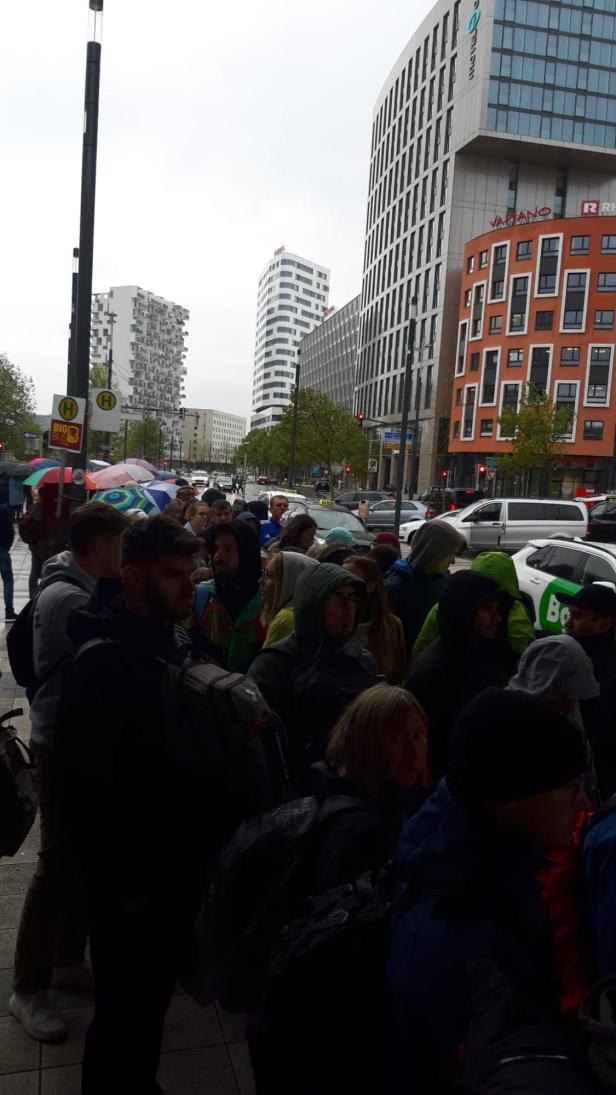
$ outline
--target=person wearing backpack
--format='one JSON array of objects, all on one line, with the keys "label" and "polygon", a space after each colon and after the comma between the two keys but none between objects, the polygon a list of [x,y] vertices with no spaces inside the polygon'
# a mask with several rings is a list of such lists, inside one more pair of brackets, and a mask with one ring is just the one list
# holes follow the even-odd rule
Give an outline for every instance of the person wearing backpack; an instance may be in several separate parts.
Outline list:
[{"label": "person wearing backpack", "polygon": [[68,1033],[63,1018],[51,1009],[46,993],[51,986],[89,987],[92,979],[83,964],[87,933],[83,892],[61,823],[59,795],[53,781],[54,739],[64,673],[76,648],[66,630],[71,611],[87,604],[99,580],[119,574],[121,535],[128,522],[125,516],[102,502],[89,502],[73,511],[68,530],[70,549],[47,561],[30,617],[33,666],[37,685],[30,707],[31,728],[30,745],[36,760],[34,772],[40,815],[40,847],[37,867],[25,898],[16,944],[13,991],[8,1008],[30,1036],[41,1041],[59,1041]]},{"label": "person wearing backpack", "polygon": [[355,640],[354,635],[367,589],[363,581],[337,564],[322,563],[300,575],[295,587],[294,604],[294,630],[292,634],[262,650],[253,661],[248,674],[255,680],[268,704],[281,718],[287,730],[292,778],[297,788],[306,788],[309,764],[324,758],[329,733],[344,709],[359,693],[377,683],[377,669],[372,655]]},{"label": "person wearing backpack", "polygon": [[[163,698],[163,685],[170,671],[182,672],[190,646],[187,634],[176,625],[189,614],[192,602],[195,538],[164,514],[130,526],[123,537],[121,567],[122,593],[97,615],[84,609],[74,614],[70,633],[80,648],[64,685],[58,753],[58,764],[67,821],[85,875],[95,996],[94,1018],[87,1033],[82,1070],[82,1095],[124,1095],[160,1091],[156,1081],[165,1015],[190,942],[193,922],[202,894],[204,869],[221,842],[220,796],[212,803],[206,774],[179,766],[169,752],[179,722],[170,716]],[[199,724],[206,732],[209,720],[205,713]]]},{"label": "person wearing backpack", "polygon": [[5,609],[5,624],[13,623],[16,618],[13,602],[14,586],[14,581],[10,551],[14,538],[14,531],[11,510],[7,504],[3,503],[0,506],[0,575],[2,579]]}]

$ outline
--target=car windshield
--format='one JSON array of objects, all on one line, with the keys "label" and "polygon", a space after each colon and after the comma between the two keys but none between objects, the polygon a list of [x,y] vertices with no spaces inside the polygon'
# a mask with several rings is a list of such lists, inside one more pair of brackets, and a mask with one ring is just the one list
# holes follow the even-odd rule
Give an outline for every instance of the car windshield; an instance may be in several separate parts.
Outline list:
[{"label": "car windshield", "polygon": [[352,514],[347,511],[334,510],[327,507],[315,506],[317,507],[310,507],[308,511],[310,516],[315,520],[319,529],[325,530],[329,530],[333,528],[340,527],[347,529],[356,534],[361,534],[365,535],[366,530],[363,524]]}]

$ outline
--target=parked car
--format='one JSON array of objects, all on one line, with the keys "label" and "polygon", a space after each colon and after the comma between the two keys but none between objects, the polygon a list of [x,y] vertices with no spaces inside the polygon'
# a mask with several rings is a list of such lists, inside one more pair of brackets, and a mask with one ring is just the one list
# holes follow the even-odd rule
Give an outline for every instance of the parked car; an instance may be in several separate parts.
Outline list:
[{"label": "parked car", "polygon": [[[589,518],[587,539],[607,543],[616,542],[616,496],[604,496],[589,509]],[[584,500],[585,505],[589,500]]]},{"label": "parked car", "polygon": [[334,504],[343,506],[351,512],[356,510],[360,501],[365,500],[369,503],[384,500],[390,498],[390,493],[383,491],[376,490],[374,491],[360,491],[344,492],[338,495],[334,499]]},{"label": "parked car", "polygon": [[191,473],[191,482],[194,486],[206,488],[209,486],[209,475],[206,471],[196,470]]},{"label": "parked car", "polygon": [[616,587],[616,547],[599,545],[577,538],[556,537],[549,539],[533,539],[513,556],[521,594],[532,618],[537,631],[541,633],[559,633],[563,630],[569,609],[558,600],[558,593],[575,593],[584,585],[595,582],[608,583]]},{"label": "parked car", "polygon": [[260,485],[264,485],[275,484],[277,481],[275,477],[271,476],[265,476],[263,475],[256,478],[256,483]]},{"label": "parked car", "polygon": [[445,512],[449,512],[464,508],[485,497],[485,493],[482,489],[470,487],[442,488],[437,486],[433,486],[422,492],[419,496],[419,501],[426,505],[428,519]]},{"label": "parked car", "polygon": [[216,488],[226,493],[231,491],[233,487],[233,481],[231,477],[226,475],[223,475],[218,477],[214,484]]},{"label": "parked car", "polygon": [[[333,502],[328,499],[312,500],[306,499],[304,503],[297,503],[297,509],[309,514],[317,524],[315,539],[318,543],[324,542],[326,535],[332,528],[341,527],[349,530],[355,538],[356,544],[355,551],[364,553],[369,550],[374,538],[361,521],[344,507]],[[293,500],[295,503],[297,495]]]},{"label": "parked car", "polygon": [[[396,504],[394,499],[386,499],[369,505],[368,516],[362,520],[368,529],[377,529],[386,530],[393,529],[395,522],[395,514]],[[424,504],[418,501],[403,500],[401,512],[401,523],[406,523],[426,518],[426,508]],[[358,510],[354,509],[354,515],[360,517]]]},{"label": "parked car", "polygon": [[[582,502],[572,500],[542,499],[499,499],[483,499],[461,510],[442,514],[434,520],[449,520],[465,539],[467,548],[476,551],[495,549],[516,551],[538,536],[549,537],[564,535],[585,537],[588,525],[588,510]],[[410,543],[412,537],[423,522],[416,521],[400,527],[400,537]]]}]

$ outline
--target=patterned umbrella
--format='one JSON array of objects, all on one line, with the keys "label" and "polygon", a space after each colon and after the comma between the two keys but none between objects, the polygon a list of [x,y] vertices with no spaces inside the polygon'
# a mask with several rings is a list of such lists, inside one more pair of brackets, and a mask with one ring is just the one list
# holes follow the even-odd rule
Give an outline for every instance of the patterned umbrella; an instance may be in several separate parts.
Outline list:
[{"label": "patterned umbrella", "polygon": [[[35,487],[39,487],[45,484],[59,484],[60,480],[60,473],[61,469],[57,467],[51,468],[40,468],[36,470],[24,480],[24,486]],[[86,474],[85,485],[85,489],[89,491],[96,490],[96,484],[90,475]],[[72,482],[73,469],[69,467],[64,469],[64,483],[70,485]]]},{"label": "patterned umbrella", "polygon": [[154,481],[143,488],[144,494],[155,504],[159,511],[164,512],[169,500],[177,496],[178,486],[171,483]]},{"label": "patterned umbrella", "polygon": [[124,463],[101,470],[92,474],[97,489],[111,489],[152,480],[152,475],[144,469],[136,465]]},{"label": "patterned umbrella", "polygon": [[120,488],[98,491],[92,496],[92,500],[103,502],[122,512],[132,509],[137,509],[150,513],[157,510],[155,502],[146,496],[145,492],[137,487]]},{"label": "patterned umbrella", "polygon": [[151,473],[152,477],[156,477],[157,473],[155,467],[148,461],[142,458],[127,457],[125,463],[138,466],[143,468]]},{"label": "patterned umbrella", "polygon": [[48,468],[55,467],[59,467],[60,463],[56,459],[50,458],[37,457],[28,462],[28,465],[34,469]]}]

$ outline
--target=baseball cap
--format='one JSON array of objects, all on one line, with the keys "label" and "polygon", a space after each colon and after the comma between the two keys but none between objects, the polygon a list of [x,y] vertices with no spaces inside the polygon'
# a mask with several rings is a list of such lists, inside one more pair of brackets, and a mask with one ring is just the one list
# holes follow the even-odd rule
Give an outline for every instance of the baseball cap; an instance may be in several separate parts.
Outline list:
[{"label": "baseball cap", "polygon": [[562,593],[556,594],[558,600],[565,605],[593,612],[599,615],[611,615],[616,621],[616,593],[611,586],[596,582],[583,587],[574,594]]}]

